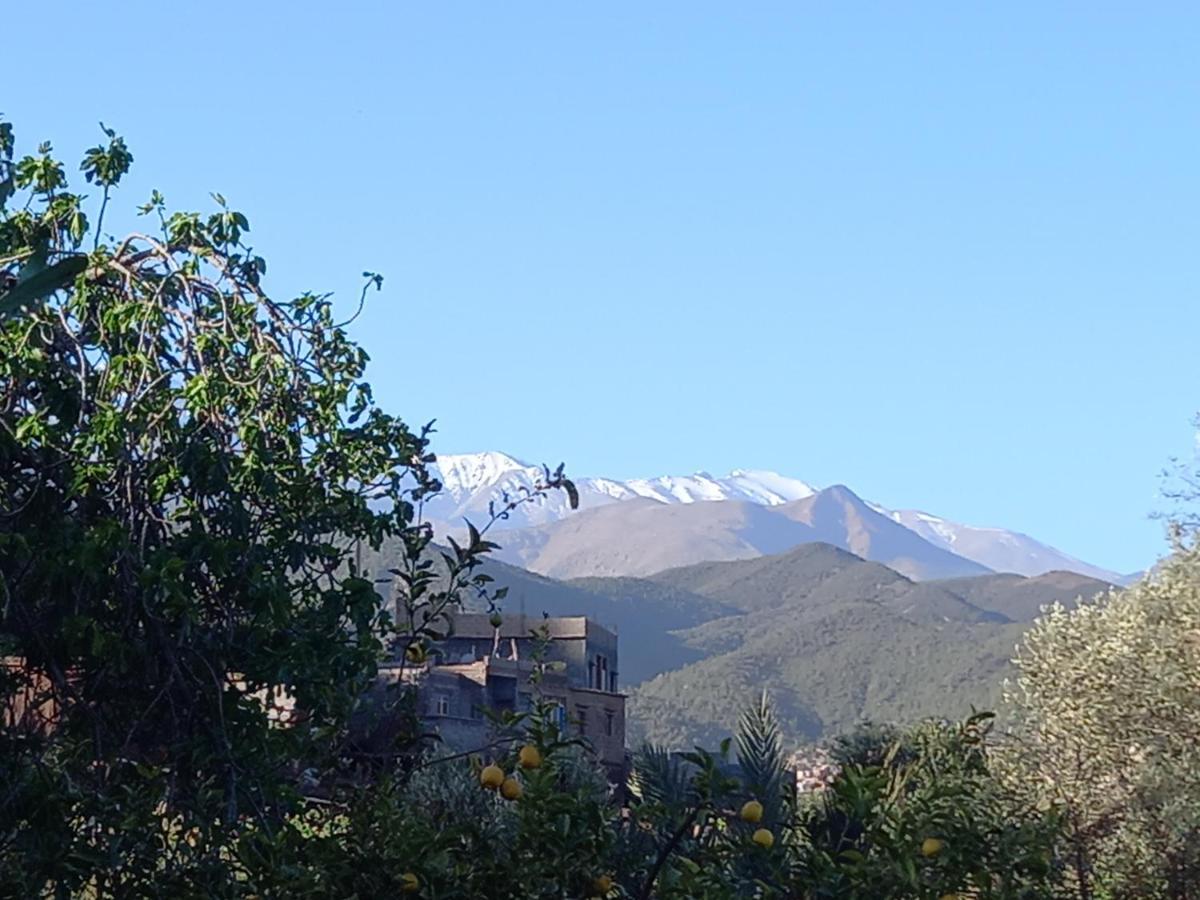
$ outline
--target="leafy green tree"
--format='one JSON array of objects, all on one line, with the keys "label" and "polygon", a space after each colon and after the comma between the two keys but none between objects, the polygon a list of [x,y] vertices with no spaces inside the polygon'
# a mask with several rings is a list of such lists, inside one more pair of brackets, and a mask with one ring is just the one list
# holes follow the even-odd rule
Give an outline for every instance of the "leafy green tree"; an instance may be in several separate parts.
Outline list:
[{"label": "leafy green tree", "polygon": [[1130,588],[1070,611],[1054,606],[1028,631],[1016,661],[1018,674],[1007,690],[1016,718],[1016,734],[1005,765],[1012,782],[1033,797],[1061,809],[1068,828],[1065,851],[1079,897],[1190,897],[1200,890],[1200,547],[1184,545],[1152,576]]},{"label": "leafy green tree", "polygon": [[[241,890],[239,870],[270,844],[308,795],[327,796],[377,762],[358,753],[348,725],[396,628],[370,577],[355,564],[355,549],[397,539],[404,550],[395,573],[406,588],[401,611],[408,642],[433,638],[464,589],[487,593],[485,577],[472,572],[491,545],[473,528],[469,544],[446,554],[448,573],[431,571],[432,534],[420,521],[421,503],[437,489],[426,428],[415,431],[376,405],[364,376],[368,355],[348,338],[328,296],[270,297],[263,286],[267,263],[247,244],[250,222],[218,195],[213,213],[170,212],[157,190],[142,208],[148,227],[119,241],[105,238],[103,217],[133,155],[114,131],[83,156],[82,176],[101,190],[95,223],[48,143],[19,158],[11,125],[0,122],[0,657],[0,883],[18,895],[220,895]],[[382,279],[367,272],[363,296]],[[559,470],[546,484],[568,487]]]}]

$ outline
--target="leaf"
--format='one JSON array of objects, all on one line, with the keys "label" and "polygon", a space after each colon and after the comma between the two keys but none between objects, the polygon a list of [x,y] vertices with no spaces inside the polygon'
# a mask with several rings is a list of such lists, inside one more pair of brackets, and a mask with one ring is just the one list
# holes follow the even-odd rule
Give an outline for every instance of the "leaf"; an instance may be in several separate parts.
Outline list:
[{"label": "leaf", "polygon": [[48,267],[19,281],[12,289],[0,296],[0,321],[15,316],[22,307],[35,304],[68,285],[87,268],[88,260],[86,255],[78,254],[67,257]]},{"label": "leaf", "polygon": [[577,488],[571,480],[564,480],[563,485],[568,495],[570,509],[574,510],[578,509],[579,503],[579,496]]}]

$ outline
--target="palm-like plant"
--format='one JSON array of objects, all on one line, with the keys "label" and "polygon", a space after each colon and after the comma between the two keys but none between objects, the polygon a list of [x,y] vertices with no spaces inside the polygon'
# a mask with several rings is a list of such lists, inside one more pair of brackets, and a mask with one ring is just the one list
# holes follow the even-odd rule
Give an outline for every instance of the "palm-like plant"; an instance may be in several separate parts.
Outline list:
[{"label": "palm-like plant", "polygon": [[774,827],[785,823],[794,793],[794,781],[788,777],[789,772],[783,750],[781,734],[767,694],[764,690],[756,704],[747,708],[740,717],[736,739],[737,759],[747,793],[764,805],[763,824],[767,827]]}]

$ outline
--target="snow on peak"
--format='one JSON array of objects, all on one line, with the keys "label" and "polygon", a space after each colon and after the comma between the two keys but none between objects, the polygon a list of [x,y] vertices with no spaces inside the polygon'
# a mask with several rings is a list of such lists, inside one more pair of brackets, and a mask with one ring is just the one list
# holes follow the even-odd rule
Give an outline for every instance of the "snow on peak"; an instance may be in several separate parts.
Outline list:
[{"label": "snow on peak", "polygon": [[687,503],[726,500],[737,500],[768,505],[778,505],[815,494],[814,488],[804,482],[769,471],[737,469],[727,476],[718,478],[706,472],[699,472],[690,476],[663,476],[656,478],[631,480],[625,484],[638,495],[670,503]]},{"label": "snow on peak", "polygon": [[512,473],[536,469],[506,454],[493,451],[472,454],[441,454],[437,456],[436,466],[445,491],[456,497],[469,494],[494,484]]},{"label": "snow on peak", "polygon": [[[805,482],[770,471],[736,469],[723,478],[704,471],[684,476],[664,476],[623,481],[603,478],[572,476],[580,492],[582,507],[644,496],[664,503],[689,503],[728,500],[736,500],[767,505],[778,505],[811,496],[816,490]],[[480,453],[439,455],[436,464],[447,498],[456,506],[465,503],[473,505],[498,496],[536,483],[541,473],[540,469],[501,452],[489,451]],[[557,504],[552,500],[535,519],[557,516]],[[525,516],[518,516],[511,524],[523,523]]]},{"label": "snow on peak", "polygon": [[731,499],[721,482],[706,473],[698,473],[690,476],[666,476],[650,479],[637,479],[627,482],[628,487],[639,495],[669,503],[688,503]]},{"label": "snow on peak", "polygon": [[768,505],[778,505],[792,501],[806,498],[816,493],[816,489],[808,483],[770,471],[762,470],[742,470],[738,469],[731,472],[725,481],[739,490],[750,500]]}]

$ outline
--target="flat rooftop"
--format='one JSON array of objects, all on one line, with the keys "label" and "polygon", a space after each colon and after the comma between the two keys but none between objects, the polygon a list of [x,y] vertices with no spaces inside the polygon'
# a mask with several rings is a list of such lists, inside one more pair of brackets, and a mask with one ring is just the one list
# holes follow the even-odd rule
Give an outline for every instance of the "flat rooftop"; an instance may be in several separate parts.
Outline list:
[{"label": "flat rooftop", "polygon": [[[546,627],[551,638],[557,640],[584,639],[590,634],[616,638],[615,633],[584,616],[560,617],[523,616],[519,614],[502,613],[503,620],[500,629],[501,639],[529,638],[532,631]],[[495,631],[487,614],[459,613],[453,616],[455,638],[492,640]]]}]

